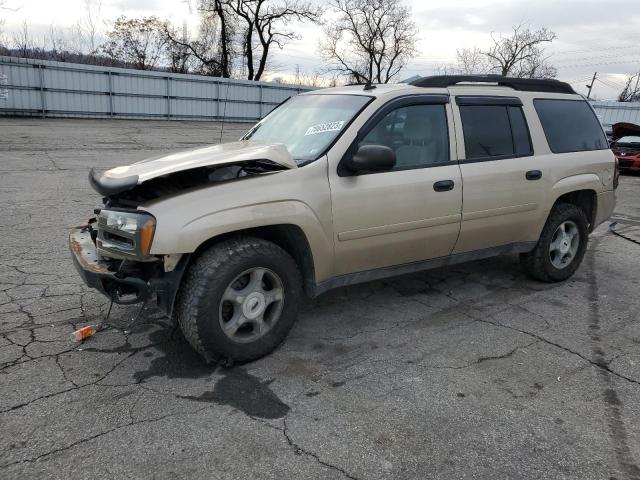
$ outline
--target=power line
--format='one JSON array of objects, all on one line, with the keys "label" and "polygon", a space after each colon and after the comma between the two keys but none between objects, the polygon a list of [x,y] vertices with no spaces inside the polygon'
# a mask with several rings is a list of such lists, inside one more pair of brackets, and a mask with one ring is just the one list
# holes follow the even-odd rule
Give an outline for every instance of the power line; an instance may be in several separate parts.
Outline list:
[{"label": "power line", "polygon": [[[551,62],[558,63],[563,63],[581,61],[591,61],[603,59],[608,59],[612,57],[611,53],[610,55],[595,56],[583,57],[585,58],[558,59],[553,56],[548,57]],[[634,57],[628,60],[634,60],[640,57],[640,50],[636,53],[627,54],[619,55],[615,55],[615,57],[621,60],[625,60],[629,57]]]},{"label": "power line", "polygon": [[575,68],[590,67],[594,67],[610,65],[619,64],[623,64],[640,63],[640,60],[635,62],[631,60],[622,60],[620,61],[601,62],[582,64],[573,64],[567,65],[557,64],[561,68]]},{"label": "power line", "polygon": [[613,51],[617,51],[625,49],[639,49],[638,45],[624,45],[620,46],[615,46],[603,48],[594,48],[586,50],[577,50],[571,51],[563,50],[559,50],[556,52],[562,55],[577,54],[585,53],[586,54],[596,52]]}]

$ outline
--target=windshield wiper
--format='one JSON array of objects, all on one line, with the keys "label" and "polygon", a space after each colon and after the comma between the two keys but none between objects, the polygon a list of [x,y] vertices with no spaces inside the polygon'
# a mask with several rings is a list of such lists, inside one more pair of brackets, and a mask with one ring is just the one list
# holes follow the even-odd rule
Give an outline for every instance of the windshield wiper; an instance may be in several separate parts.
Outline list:
[{"label": "windshield wiper", "polygon": [[248,140],[262,125],[262,123],[258,123],[248,131],[242,139],[243,140]]}]

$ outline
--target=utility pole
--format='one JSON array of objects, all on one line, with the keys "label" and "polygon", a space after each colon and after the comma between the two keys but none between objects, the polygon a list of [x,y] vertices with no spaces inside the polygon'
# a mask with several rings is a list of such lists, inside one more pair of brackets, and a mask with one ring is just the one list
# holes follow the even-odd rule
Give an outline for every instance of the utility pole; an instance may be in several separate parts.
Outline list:
[{"label": "utility pole", "polygon": [[587,99],[589,99],[595,81],[597,77],[597,72],[594,72],[594,74],[592,80],[590,84],[585,86],[589,89],[588,90]]}]

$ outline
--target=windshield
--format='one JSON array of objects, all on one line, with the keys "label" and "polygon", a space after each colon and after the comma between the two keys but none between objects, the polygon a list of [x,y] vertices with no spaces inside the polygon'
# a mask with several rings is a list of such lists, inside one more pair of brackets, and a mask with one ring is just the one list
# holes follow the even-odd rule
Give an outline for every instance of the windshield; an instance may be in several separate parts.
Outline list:
[{"label": "windshield", "polygon": [[618,139],[616,143],[619,144],[631,144],[640,143],[640,136],[625,136],[619,139]]},{"label": "windshield", "polygon": [[242,139],[247,139],[284,144],[298,164],[317,159],[338,136],[360,110],[372,99],[367,96],[319,94],[321,95],[302,95],[291,98],[253,127]]}]

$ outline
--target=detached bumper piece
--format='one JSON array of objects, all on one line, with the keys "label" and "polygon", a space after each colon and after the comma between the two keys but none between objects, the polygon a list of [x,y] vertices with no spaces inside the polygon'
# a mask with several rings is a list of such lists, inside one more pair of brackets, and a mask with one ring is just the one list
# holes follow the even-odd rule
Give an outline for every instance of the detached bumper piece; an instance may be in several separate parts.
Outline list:
[{"label": "detached bumper piece", "polygon": [[83,280],[88,286],[98,290],[110,298],[116,303],[123,304],[133,304],[148,300],[154,294],[154,289],[150,283],[142,278],[133,277],[117,270],[121,262],[107,262],[99,257],[88,226],[74,228],[70,233],[69,244],[75,267]]}]

